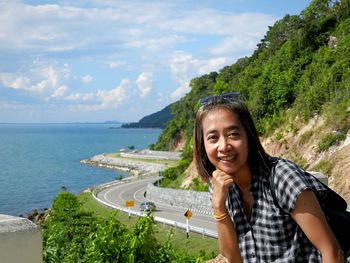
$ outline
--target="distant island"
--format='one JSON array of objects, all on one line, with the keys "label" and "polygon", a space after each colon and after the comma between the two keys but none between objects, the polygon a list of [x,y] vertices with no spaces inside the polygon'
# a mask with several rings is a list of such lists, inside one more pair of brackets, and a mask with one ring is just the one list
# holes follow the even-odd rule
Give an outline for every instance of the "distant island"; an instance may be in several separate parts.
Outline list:
[{"label": "distant island", "polygon": [[71,122],[66,124],[114,124],[121,125],[122,123],[122,122],[114,120],[110,120],[112,121],[95,122]]},{"label": "distant island", "polygon": [[173,115],[171,112],[171,108],[172,104],[169,105],[163,109],[155,113],[149,115],[142,118],[139,122],[125,123],[121,125],[121,128],[157,128],[164,129],[169,120],[173,119]]}]

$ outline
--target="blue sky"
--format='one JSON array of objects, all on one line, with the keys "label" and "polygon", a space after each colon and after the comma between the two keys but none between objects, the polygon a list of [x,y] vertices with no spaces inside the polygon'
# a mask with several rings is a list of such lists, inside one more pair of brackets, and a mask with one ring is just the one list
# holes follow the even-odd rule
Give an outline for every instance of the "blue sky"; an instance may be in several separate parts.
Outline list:
[{"label": "blue sky", "polygon": [[311,0],[197,0],[143,0],[92,0],[32,1],[0,0],[0,122],[28,123],[57,122],[94,122],[110,120],[116,120],[124,122],[138,121],[142,117],[160,110],[171,103],[180,99],[189,91],[188,83],[191,79],[235,63],[238,58],[250,56],[270,26],[287,14],[293,15],[298,14],[310,4]]}]

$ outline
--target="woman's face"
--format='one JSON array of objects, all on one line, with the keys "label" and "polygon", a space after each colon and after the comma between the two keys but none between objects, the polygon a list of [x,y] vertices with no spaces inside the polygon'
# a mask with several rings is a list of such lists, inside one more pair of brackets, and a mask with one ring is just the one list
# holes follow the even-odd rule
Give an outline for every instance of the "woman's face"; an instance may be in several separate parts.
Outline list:
[{"label": "woman's face", "polygon": [[236,113],[233,113],[226,109],[218,108],[212,110],[203,118],[202,122],[204,146],[209,160],[217,169],[229,174],[236,174],[249,168],[248,163],[248,144],[247,135],[245,130]]}]

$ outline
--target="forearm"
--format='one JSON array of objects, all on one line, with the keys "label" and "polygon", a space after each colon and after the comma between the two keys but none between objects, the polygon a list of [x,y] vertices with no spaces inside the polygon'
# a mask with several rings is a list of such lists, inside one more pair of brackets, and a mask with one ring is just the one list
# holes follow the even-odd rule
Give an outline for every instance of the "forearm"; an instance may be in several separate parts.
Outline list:
[{"label": "forearm", "polygon": [[344,259],[342,251],[339,249],[328,249],[330,250],[321,251],[322,258],[322,262],[325,263],[343,263],[344,261]]},{"label": "forearm", "polygon": [[[216,224],[217,228],[219,245],[220,252],[226,257],[229,263],[243,262],[242,261],[239,250],[237,233],[232,221],[229,215],[219,220],[216,220]],[[227,210],[226,209],[219,211],[215,209],[214,210],[214,214],[218,215],[226,213],[228,214]]]}]

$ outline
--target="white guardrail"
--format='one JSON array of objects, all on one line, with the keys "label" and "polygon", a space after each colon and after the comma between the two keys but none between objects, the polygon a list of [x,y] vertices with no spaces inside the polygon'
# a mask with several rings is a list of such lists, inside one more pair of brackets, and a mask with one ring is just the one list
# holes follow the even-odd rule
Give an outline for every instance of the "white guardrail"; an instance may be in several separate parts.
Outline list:
[{"label": "white guardrail", "polygon": [[[132,181],[129,179],[124,179],[123,182],[112,182],[100,185],[93,190],[92,193],[94,199],[100,203],[111,208],[116,209],[131,215],[136,216],[145,216],[146,214],[142,212],[134,211],[130,209],[112,204],[104,201],[98,198],[97,194],[106,188],[113,185],[124,183],[127,181]],[[189,231],[196,233],[201,234],[205,236],[216,238],[218,237],[217,232],[209,229],[189,225]],[[176,228],[187,229],[187,224],[182,223],[171,220],[164,218],[155,216],[154,219],[157,222],[161,223],[165,225],[173,226],[176,230]]]}]

